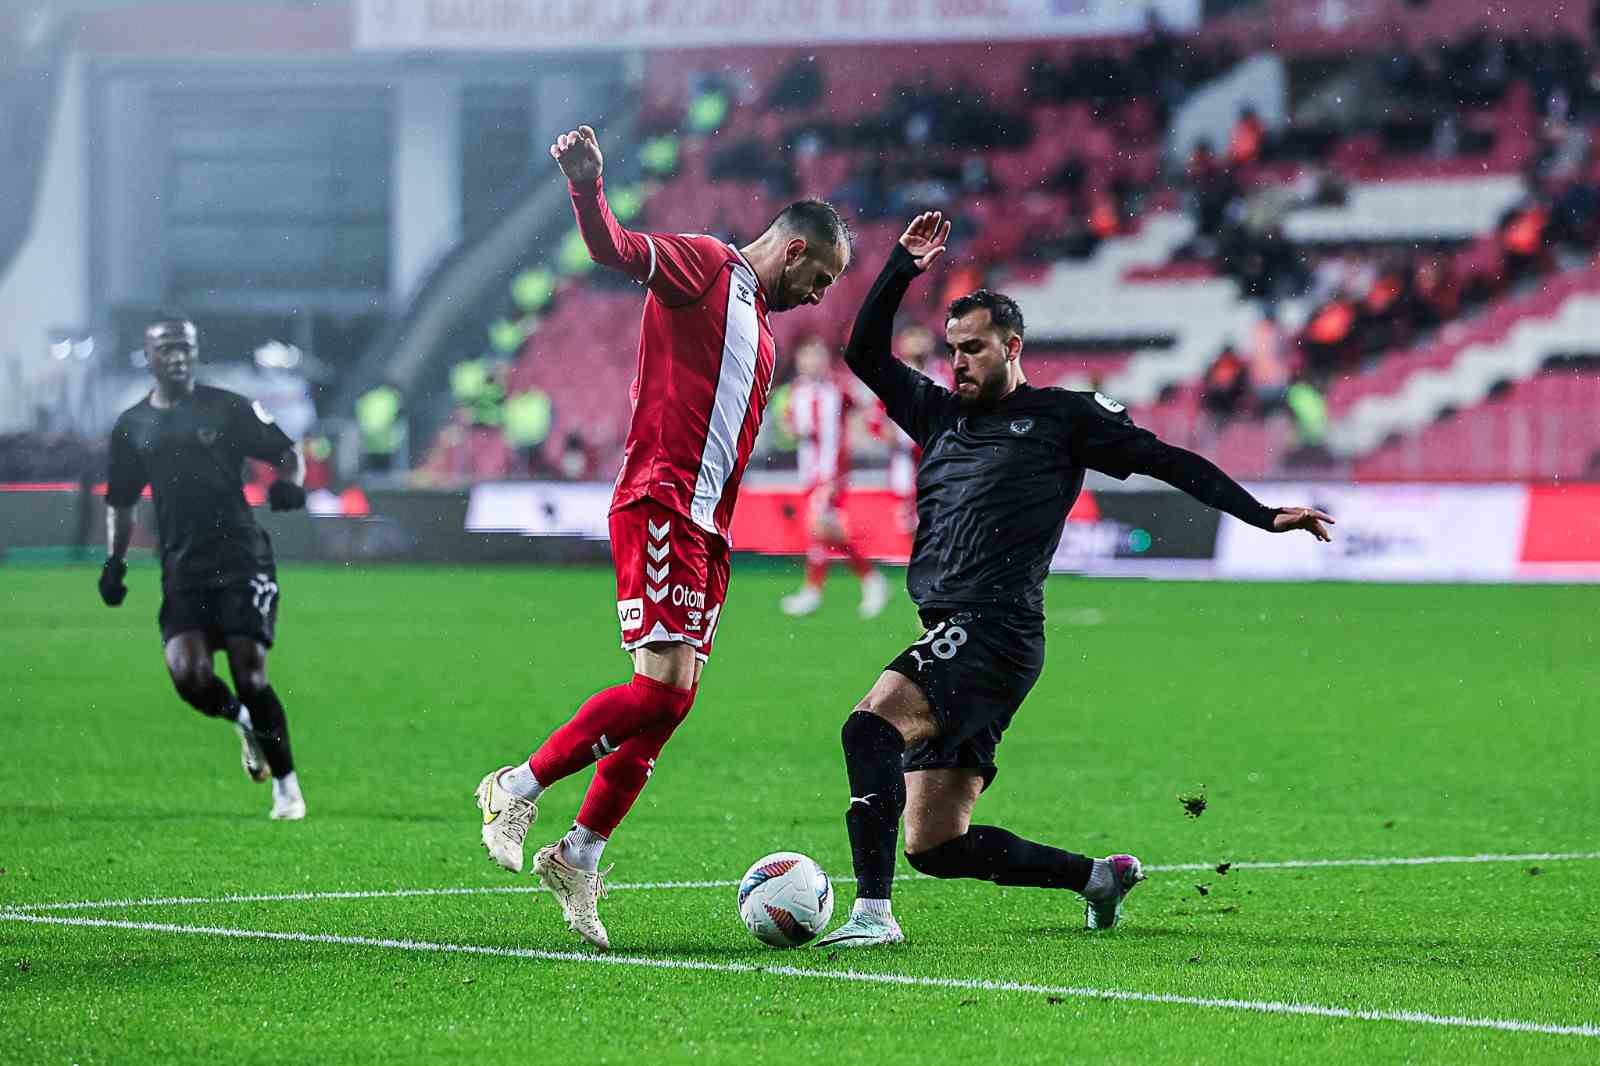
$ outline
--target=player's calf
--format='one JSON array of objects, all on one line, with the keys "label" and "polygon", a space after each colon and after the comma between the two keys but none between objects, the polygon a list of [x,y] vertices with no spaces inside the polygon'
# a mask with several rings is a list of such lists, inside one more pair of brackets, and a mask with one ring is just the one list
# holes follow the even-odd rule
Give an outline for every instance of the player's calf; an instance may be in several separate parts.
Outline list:
[{"label": "player's calf", "polygon": [[270,817],[275,820],[302,820],[306,813],[306,806],[295,769],[285,711],[274,689],[267,681],[264,662],[250,662],[248,655],[243,661],[238,653],[231,653],[233,673],[241,700],[249,709],[251,731],[271,775],[273,802]]},{"label": "player's calf", "polygon": [[1125,896],[1145,877],[1138,859],[1130,855],[1116,855],[1100,860],[1025,840],[999,827],[972,825],[967,833],[929,849],[905,853],[909,864],[920,873],[939,878],[965,878],[985,880],[1001,886],[1068,889],[1082,894],[1086,902],[1086,928],[1093,929],[1111,928],[1118,921]]},{"label": "player's calf", "polygon": [[973,824],[965,834],[925,850],[905,853],[907,860],[914,869],[926,875],[942,878],[966,878],[982,880],[1005,886],[1068,889],[1082,893],[1094,869],[1094,860],[1085,856],[1026,840],[1002,828]]},{"label": "player's calf", "polygon": [[215,673],[208,658],[175,658],[168,656],[169,675],[179,697],[203,715],[230,720],[237,720],[238,704],[228,686]]}]

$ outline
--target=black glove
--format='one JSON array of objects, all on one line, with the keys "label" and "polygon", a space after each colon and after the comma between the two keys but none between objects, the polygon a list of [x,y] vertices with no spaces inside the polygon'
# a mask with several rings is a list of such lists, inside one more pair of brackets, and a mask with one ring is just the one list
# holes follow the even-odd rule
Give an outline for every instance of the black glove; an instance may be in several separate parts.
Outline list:
[{"label": "black glove", "polygon": [[268,500],[271,511],[278,512],[302,509],[306,506],[307,496],[303,487],[289,480],[280,479],[273,482],[269,487]]},{"label": "black glove", "polygon": [[108,557],[105,562],[98,583],[99,594],[106,605],[112,607],[120,606],[125,599],[128,591],[123,579],[127,571],[127,565],[122,558]]}]

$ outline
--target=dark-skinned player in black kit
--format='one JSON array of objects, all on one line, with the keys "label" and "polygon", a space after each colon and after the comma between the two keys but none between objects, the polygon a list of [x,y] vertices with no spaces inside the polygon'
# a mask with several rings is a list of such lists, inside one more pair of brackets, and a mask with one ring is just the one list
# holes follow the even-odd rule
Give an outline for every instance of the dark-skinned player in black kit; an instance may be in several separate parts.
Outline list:
[{"label": "dark-skinned player in black kit", "polygon": [[995,756],[1002,734],[1040,674],[1044,658],[1044,579],[1087,468],[1123,479],[1136,472],[1161,479],[1204,503],[1268,532],[1304,529],[1324,541],[1333,518],[1312,508],[1267,508],[1210,462],[1136,427],[1120,404],[1099,394],[1030,386],[1021,369],[1024,321],[1014,300],[982,289],[951,303],[945,337],[955,390],[947,390],[892,356],[893,317],[910,283],[944,253],[950,224],[931,211],[917,217],[904,232],[858,314],[845,356],[849,367],[882,399],[888,414],[924,452],[917,476],[918,524],[906,581],[926,633],[893,660],[847,719],[841,732],[851,796],[846,818],[858,895],[848,921],[816,943],[826,949],[898,943],[905,938],[890,908],[898,828],[904,816],[907,860],[919,872],[941,878],[973,878],[1001,885],[1075,890],[1084,897],[1087,928],[1114,927],[1126,895],[1144,876],[1139,859],[1125,853],[1097,859],[1026,840],[1000,827],[971,824],[974,805],[996,775]]},{"label": "dark-skinned player in black kit", "polygon": [[[127,595],[125,558],[133,531],[134,509],[147,485],[151,491],[158,525],[162,578],[159,621],[167,669],[179,696],[202,714],[232,723],[240,736],[245,773],[256,782],[272,781],[271,819],[298,820],[305,816],[305,803],[295,771],[284,710],[267,677],[267,657],[274,640],[279,593],[270,538],[256,523],[243,491],[246,458],[271,463],[278,474],[267,495],[273,511],[300,509],[306,502],[300,458],[292,442],[261,405],[232,392],[195,383],[199,351],[197,329],[186,316],[172,312],[148,324],[143,346],[155,386],[144,399],[121,414],[112,430],[107,498],[108,554],[99,579],[99,592],[107,606],[120,607]],[[214,654],[225,651],[234,685],[233,692],[214,670]]]}]

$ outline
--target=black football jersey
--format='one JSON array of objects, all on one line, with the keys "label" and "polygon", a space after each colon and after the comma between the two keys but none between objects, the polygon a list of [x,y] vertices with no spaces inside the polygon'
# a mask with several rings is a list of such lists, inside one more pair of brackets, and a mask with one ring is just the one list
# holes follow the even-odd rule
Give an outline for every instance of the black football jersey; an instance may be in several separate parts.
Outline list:
[{"label": "black football jersey", "polygon": [[270,538],[256,523],[243,493],[245,459],[276,462],[294,445],[260,405],[229,391],[197,384],[191,396],[171,408],[155,408],[148,397],[121,414],[112,430],[107,504],[116,507],[133,506],[149,484],[156,510],[164,586],[187,588],[217,587],[242,574],[270,569],[274,566]]},{"label": "black football jersey", "polygon": [[883,401],[888,415],[924,450],[916,481],[918,524],[907,578],[908,592],[921,610],[1000,605],[1031,615],[1043,615],[1043,582],[1088,468],[1122,479],[1137,472],[1160,478],[1208,504],[1263,529],[1271,529],[1275,514],[1202,456],[1168,445],[1134,424],[1122,405],[1099,394],[1022,385],[990,407],[965,406],[956,395],[893,357],[888,348],[894,313],[917,269],[913,258],[897,245],[859,313],[845,356],[850,367]]}]

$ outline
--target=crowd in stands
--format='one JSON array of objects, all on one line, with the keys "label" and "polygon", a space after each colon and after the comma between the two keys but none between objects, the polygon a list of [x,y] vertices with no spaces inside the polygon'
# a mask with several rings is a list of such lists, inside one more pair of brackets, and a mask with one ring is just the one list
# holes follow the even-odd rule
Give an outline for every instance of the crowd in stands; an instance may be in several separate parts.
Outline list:
[{"label": "crowd in stands", "polygon": [[75,483],[84,477],[102,476],[108,453],[106,441],[87,439],[75,433],[25,433],[0,434],[0,483]]},{"label": "crowd in stands", "polygon": [[[1248,110],[1241,114],[1224,153],[1202,142],[1187,162],[1187,204],[1196,222],[1196,238],[1183,252],[1235,279],[1244,295],[1261,300],[1268,315],[1255,336],[1228,344],[1202,379],[1202,405],[1215,429],[1232,418],[1266,416],[1288,408],[1307,443],[1317,445],[1328,420],[1321,396],[1330,380],[1416,342],[1422,335],[1567,265],[1588,260],[1600,244],[1600,157],[1592,140],[1600,114],[1600,60],[1570,35],[1505,39],[1477,36],[1417,51],[1396,50],[1380,58],[1377,68],[1398,105],[1377,129],[1350,137],[1377,136],[1390,159],[1421,151],[1435,158],[1486,153],[1494,141],[1532,132],[1523,150],[1500,161],[1522,173],[1528,193],[1504,213],[1491,233],[1459,246],[1298,248],[1283,236],[1283,218],[1297,206],[1338,206],[1345,197],[1345,182],[1324,160],[1340,155],[1336,144],[1297,174],[1272,166],[1286,155],[1304,155],[1309,138],[1292,127],[1274,135]],[[1302,298],[1313,308],[1298,335],[1286,338],[1271,311],[1275,300]],[[1485,118],[1486,109],[1508,106],[1497,122]]]},{"label": "crowd in stands", "polygon": [[[1195,235],[1172,264],[1230,278],[1265,310],[1262,324],[1221,351],[1199,386],[1211,423],[1287,413],[1313,451],[1328,426],[1327,384],[1593,251],[1600,236],[1600,166],[1592,140],[1600,99],[1596,52],[1570,35],[1473,36],[1429,46],[1398,46],[1352,62],[1372,91],[1343,112],[1311,109],[1276,130],[1247,107],[1220,144],[1198,143],[1182,167],[1162,169],[1167,121],[1193,90],[1229,70],[1242,57],[1223,40],[1171,36],[1156,26],[1121,49],[1042,50],[1003,77],[963,62],[864,72],[830,56],[794,53],[771,73],[712,66],[688,74],[686,92],[651,90],[642,117],[641,184],[607,188],[618,217],[649,228],[705,230],[735,241],[754,236],[777,203],[802,195],[827,196],[872,237],[919,209],[936,206],[955,212],[957,248],[938,285],[913,295],[908,313],[930,312],[952,294],[1029,271],[1029,264],[1090,257],[1105,240],[1137,231],[1148,211],[1180,206],[1195,220]],[[615,417],[577,420],[557,383],[538,371],[542,350],[534,319],[567,326],[561,305],[595,307],[576,290],[604,291],[615,282],[593,274],[574,230],[553,263],[524,276],[513,316],[492,326],[495,350],[514,361],[504,380],[509,397],[544,388],[544,430],[514,443],[465,401],[429,461],[435,473],[605,476],[620,436]],[[1480,173],[1520,173],[1529,192],[1489,233],[1464,243],[1305,246],[1285,237],[1285,220],[1295,209],[1345,205],[1352,182]],[[856,278],[846,275],[836,295],[805,324],[835,342],[848,330]],[[494,457],[462,459],[474,440],[499,435]],[[1285,300],[1297,306],[1293,317],[1276,313]],[[594,343],[614,341],[609,324]]]}]

